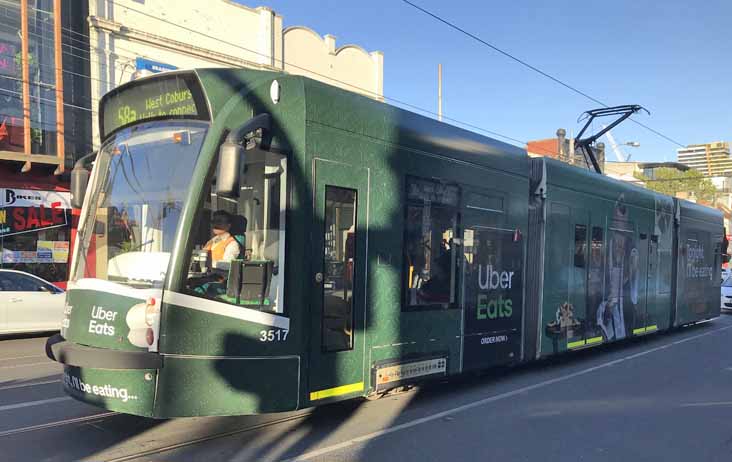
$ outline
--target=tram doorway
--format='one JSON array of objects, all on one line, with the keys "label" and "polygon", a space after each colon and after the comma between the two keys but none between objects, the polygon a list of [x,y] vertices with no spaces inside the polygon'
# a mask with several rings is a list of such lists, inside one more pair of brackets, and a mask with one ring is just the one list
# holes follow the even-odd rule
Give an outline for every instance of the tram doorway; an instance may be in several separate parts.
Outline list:
[{"label": "tram doorway", "polygon": [[309,378],[309,398],[311,402],[318,402],[331,397],[362,394],[366,387],[364,376],[365,321],[367,264],[366,260],[368,223],[369,169],[321,159],[315,159],[314,164],[314,205],[312,242],[314,251],[312,265],[311,324]]}]

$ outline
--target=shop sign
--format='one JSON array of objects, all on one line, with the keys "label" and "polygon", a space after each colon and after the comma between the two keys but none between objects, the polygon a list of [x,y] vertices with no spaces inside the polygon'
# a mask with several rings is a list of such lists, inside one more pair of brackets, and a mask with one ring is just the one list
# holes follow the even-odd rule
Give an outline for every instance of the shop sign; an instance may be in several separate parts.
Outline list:
[{"label": "shop sign", "polygon": [[65,209],[70,209],[70,192],[46,191],[31,190],[12,188],[0,188],[0,208],[9,207],[35,207],[42,206],[47,208],[51,208],[53,203],[57,203],[56,208]]},{"label": "shop sign", "polygon": [[10,207],[0,208],[0,237],[1,237],[68,225],[67,215],[60,202],[53,202],[49,208],[42,205],[39,207]]},{"label": "shop sign", "polygon": [[65,263],[68,261],[69,249],[69,241],[53,241],[37,240],[37,258],[39,262],[52,263]]},{"label": "shop sign", "polygon": [[136,57],[136,70],[141,71],[149,71],[155,73],[166,71],[174,70],[178,69],[178,67],[165,63],[151,60],[146,58]]}]

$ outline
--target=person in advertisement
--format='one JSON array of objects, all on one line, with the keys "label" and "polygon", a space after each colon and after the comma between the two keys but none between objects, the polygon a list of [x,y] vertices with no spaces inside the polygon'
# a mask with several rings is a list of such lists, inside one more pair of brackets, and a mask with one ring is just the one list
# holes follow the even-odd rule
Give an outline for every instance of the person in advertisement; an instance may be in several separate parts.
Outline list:
[{"label": "person in advertisement", "polygon": [[609,227],[608,257],[606,263],[605,297],[597,309],[597,322],[607,340],[621,339],[626,337],[628,331],[632,329],[635,317],[635,307],[638,302],[638,267],[639,253],[635,242],[633,228],[628,219],[628,209],[624,202],[624,198],[622,194],[615,204],[612,220]]}]

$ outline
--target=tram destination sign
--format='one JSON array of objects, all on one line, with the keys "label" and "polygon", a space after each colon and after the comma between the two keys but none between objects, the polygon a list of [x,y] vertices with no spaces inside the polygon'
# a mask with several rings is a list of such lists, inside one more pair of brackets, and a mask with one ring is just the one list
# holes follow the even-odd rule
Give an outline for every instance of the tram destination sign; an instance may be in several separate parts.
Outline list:
[{"label": "tram destination sign", "polygon": [[186,118],[208,120],[209,116],[203,93],[194,74],[183,73],[149,78],[123,86],[108,93],[102,100],[101,107],[102,117],[101,121],[103,138],[107,137],[119,128],[142,121],[164,118]]}]

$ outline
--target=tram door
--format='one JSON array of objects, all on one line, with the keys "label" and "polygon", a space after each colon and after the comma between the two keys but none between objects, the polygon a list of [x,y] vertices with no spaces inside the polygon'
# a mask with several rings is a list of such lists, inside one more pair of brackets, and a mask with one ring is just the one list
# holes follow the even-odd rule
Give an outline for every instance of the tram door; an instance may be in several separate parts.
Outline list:
[{"label": "tram door", "polygon": [[503,211],[503,199],[468,192],[464,211],[463,254],[464,277],[463,296],[464,335],[463,342],[462,369],[467,371],[515,362],[521,360],[523,313],[523,276],[524,242],[518,228],[506,226]]},{"label": "tram door", "polygon": [[652,234],[646,239],[640,239],[640,246],[642,250],[638,279],[639,279],[638,286],[644,296],[639,296],[638,314],[638,318],[635,323],[634,333],[647,332],[646,328],[654,324],[654,319],[657,289],[658,263],[658,235]]},{"label": "tram door", "polygon": [[329,398],[360,394],[365,390],[364,369],[366,273],[367,218],[369,169],[320,159],[315,159],[314,205],[312,241],[313,251],[311,282],[311,321],[309,379],[309,398],[311,402],[318,403]]}]

